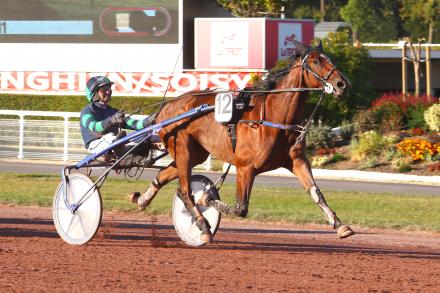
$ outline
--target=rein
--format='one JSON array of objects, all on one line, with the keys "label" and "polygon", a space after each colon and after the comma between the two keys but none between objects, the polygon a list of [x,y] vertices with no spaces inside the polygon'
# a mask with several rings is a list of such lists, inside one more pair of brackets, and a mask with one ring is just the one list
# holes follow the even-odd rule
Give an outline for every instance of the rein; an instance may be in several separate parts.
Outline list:
[{"label": "rein", "polygon": [[315,91],[322,91],[322,88],[284,88],[286,89],[282,89],[264,90],[239,90],[239,92],[250,93],[275,93],[294,92]]}]

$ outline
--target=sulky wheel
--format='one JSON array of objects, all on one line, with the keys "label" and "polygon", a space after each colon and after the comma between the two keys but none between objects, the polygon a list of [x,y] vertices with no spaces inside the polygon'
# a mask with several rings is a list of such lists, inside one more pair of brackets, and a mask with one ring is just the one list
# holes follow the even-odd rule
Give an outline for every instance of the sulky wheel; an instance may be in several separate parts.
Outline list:
[{"label": "sulky wheel", "polygon": [[[195,220],[187,210],[184,205],[181,199],[175,193],[174,197],[172,211],[172,216],[175,229],[182,241],[191,246],[200,246],[205,244],[200,238],[202,232],[200,230],[196,225]],[[210,179],[202,175],[193,175],[191,178],[191,188],[196,204],[205,191],[209,189],[209,196],[216,201],[220,199],[217,189],[209,187],[214,185]],[[214,236],[220,223],[221,215],[214,207],[206,207],[198,205],[199,209],[210,224],[212,236]]]},{"label": "sulky wheel", "polygon": [[[96,233],[100,224],[102,213],[102,206],[101,197],[98,189],[94,188],[84,197],[80,206],[73,214],[66,205],[64,194],[63,181],[58,186],[54,195],[52,211],[53,213],[53,219],[57,232],[64,241],[72,245],[82,245],[91,240]],[[92,180],[86,175],[76,173],[68,176],[67,201],[67,205],[77,204],[79,199],[85,194],[93,184]]]}]

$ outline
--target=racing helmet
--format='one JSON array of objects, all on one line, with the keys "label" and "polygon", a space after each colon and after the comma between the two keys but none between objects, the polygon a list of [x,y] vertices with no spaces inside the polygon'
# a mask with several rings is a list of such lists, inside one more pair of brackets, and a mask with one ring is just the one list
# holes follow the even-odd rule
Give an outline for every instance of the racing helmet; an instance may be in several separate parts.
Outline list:
[{"label": "racing helmet", "polygon": [[86,87],[86,96],[89,102],[91,102],[93,98],[94,95],[99,88],[106,85],[111,85],[115,83],[110,81],[107,77],[103,76],[95,76],[90,78],[87,82]]}]

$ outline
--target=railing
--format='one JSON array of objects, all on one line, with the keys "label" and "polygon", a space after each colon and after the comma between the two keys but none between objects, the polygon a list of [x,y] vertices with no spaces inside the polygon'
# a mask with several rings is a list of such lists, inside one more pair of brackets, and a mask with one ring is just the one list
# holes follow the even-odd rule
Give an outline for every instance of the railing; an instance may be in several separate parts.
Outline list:
[{"label": "railing", "polygon": [[[362,46],[371,48],[378,47],[384,47],[397,49],[401,49],[405,44],[408,45],[405,41],[400,41],[396,43],[362,43]],[[419,46],[426,47],[440,47],[440,44],[435,44],[423,43]],[[414,46],[418,47],[419,45],[420,44],[415,43]]]},{"label": "railing", "polygon": [[[79,122],[80,113],[74,112],[25,111],[17,110],[0,110],[0,157],[6,158],[55,160],[70,161],[78,161],[84,158],[87,154],[83,144]],[[162,166],[168,165],[171,161],[171,157],[167,156],[155,163]],[[206,161],[198,166],[207,170],[211,170],[211,157]],[[48,117],[52,117],[59,118],[59,120],[44,120]],[[133,115],[133,118],[138,119],[145,117],[140,115]]]}]

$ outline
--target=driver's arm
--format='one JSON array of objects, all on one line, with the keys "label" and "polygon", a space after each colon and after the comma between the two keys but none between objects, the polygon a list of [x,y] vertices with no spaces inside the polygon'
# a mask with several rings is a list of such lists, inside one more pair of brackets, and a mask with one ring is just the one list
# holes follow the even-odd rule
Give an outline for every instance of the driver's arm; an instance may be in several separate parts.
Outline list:
[{"label": "driver's arm", "polygon": [[128,118],[126,121],[127,128],[134,130],[139,130],[151,125],[154,124],[155,120],[155,114],[153,114],[144,119],[140,120],[136,120],[131,118]]},{"label": "driver's arm", "polygon": [[100,133],[101,133],[105,131],[112,127],[112,126],[124,121],[124,117],[123,113],[119,112],[116,112],[111,116],[101,121],[97,121],[95,117],[92,113],[87,113],[81,116],[81,124],[86,128],[93,132]]}]

